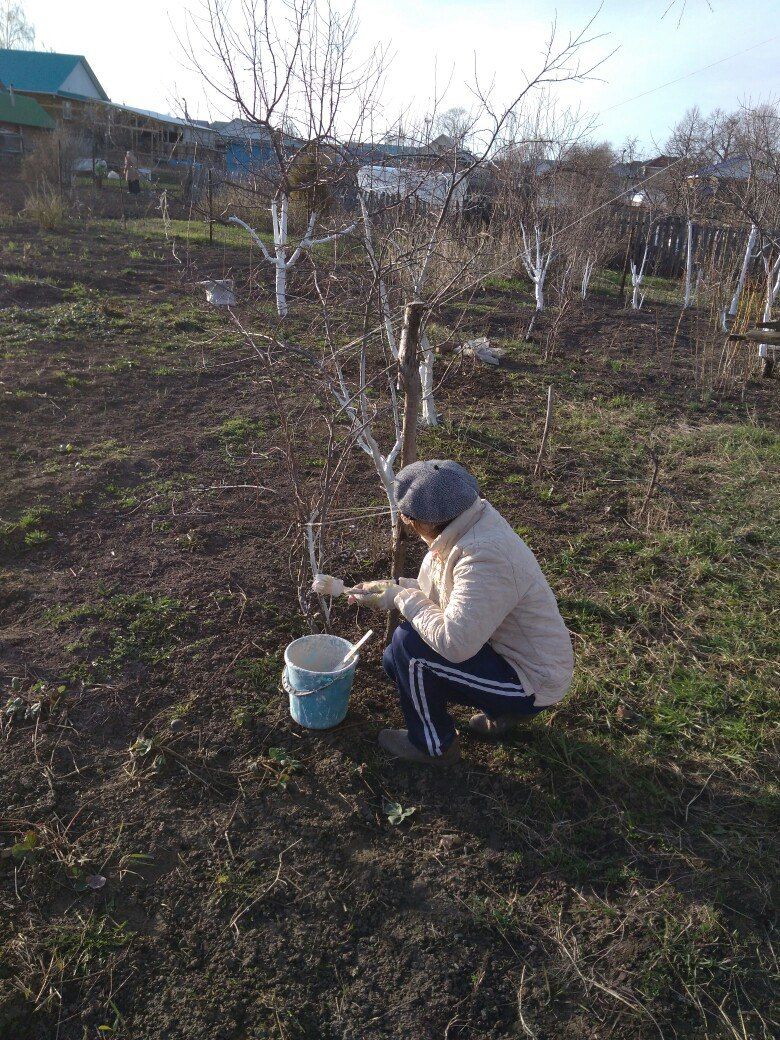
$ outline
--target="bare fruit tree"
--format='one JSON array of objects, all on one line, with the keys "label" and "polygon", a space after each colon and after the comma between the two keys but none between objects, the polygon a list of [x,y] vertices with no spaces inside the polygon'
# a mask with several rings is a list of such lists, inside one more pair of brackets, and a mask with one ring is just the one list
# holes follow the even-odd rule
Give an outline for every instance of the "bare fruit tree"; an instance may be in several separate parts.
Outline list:
[{"label": "bare fruit tree", "polygon": [[[763,303],[760,317],[763,323],[771,322],[774,306],[780,294],[780,109],[774,102],[751,106],[747,105],[727,119],[732,129],[735,156],[716,181],[715,192],[722,205],[739,215],[748,227],[746,249],[740,269],[735,292],[724,324],[730,325],[738,312],[739,300],[747,278],[759,257],[764,278]],[[759,352],[766,374],[772,370],[776,346],[761,342]]]},{"label": "bare fruit tree", "polygon": [[589,178],[577,166],[583,150],[577,141],[589,128],[569,112],[559,113],[548,91],[533,97],[533,103],[509,122],[500,153],[495,164],[499,189],[500,251],[533,284],[534,311],[525,334],[529,340],[539,317],[546,310],[549,275],[556,264],[560,275],[559,288],[565,290],[575,276],[575,268],[581,268],[581,283],[585,282],[585,294],[600,248],[589,255],[587,230],[597,227],[590,214],[601,219],[601,203],[608,184],[606,177],[593,178],[594,191],[582,191]]},{"label": "bare fruit tree", "polygon": [[[375,134],[375,108],[384,62],[383,50],[362,63],[350,60],[357,25],[353,12],[340,17],[324,1],[292,0],[283,8],[250,0],[204,0],[201,17],[190,21],[187,47],[206,84],[253,130],[262,134],[273,154],[266,166],[254,171],[253,189],[268,201],[274,252],[256,227],[238,217],[275,270],[277,307],[282,317],[288,309],[287,273],[294,263],[306,269],[309,291],[300,297],[294,332],[255,331],[245,319],[234,318],[258,354],[299,358],[322,390],[317,400],[329,402],[328,425],[340,439],[333,452],[341,471],[356,449],[370,459],[385,498],[393,533],[395,574],[403,564],[403,542],[393,490],[396,464],[415,461],[418,411],[434,422],[433,350],[425,331],[440,307],[480,281],[493,258],[485,229],[470,222],[465,211],[471,177],[494,159],[509,121],[524,105],[535,106],[538,93],[548,85],[586,78],[600,62],[584,65],[579,55],[592,40],[590,25],[559,43],[553,31],[538,65],[512,99],[499,104],[475,76],[470,88],[476,103],[466,119],[458,114],[458,141],[431,139],[438,106],[428,111],[426,132],[408,135],[415,143],[398,162],[367,160],[382,136]],[[320,566],[331,508],[325,495],[309,511],[308,557]],[[316,241],[340,238],[360,224],[352,243],[363,242],[364,264],[352,245],[344,261],[332,250],[313,251]],[[375,192],[376,179],[391,183],[391,191]],[[296,213],[295,237],[284,217]],[[332,226],[320,231],[325,214]]]},{"label": "bare fruit tree", "polygon": [[[339,192],[351,174],[350,142],[359,138],[375,112],[385,67],[385,52],[377,47],[366,60],[354,57],[358,23],[353,6],[343,13],[318,0],[203,0],[198,12],[189,14],[185,47],[191,62],[211,92],[225,104],[233,118],[225,127],[225,135],[238,135],[248,152],[245,190],[263,199],[270,215],[272,242],[268,248],[261,233],[235,214],[231,218],[251,235],[275,273],[275,299],[279,317],[285,317],[289,311],[288,274],[306,252],[355,230],[354,220],[339,220]],[[317,227],[330,216],[337,225],[318,234]]]}]

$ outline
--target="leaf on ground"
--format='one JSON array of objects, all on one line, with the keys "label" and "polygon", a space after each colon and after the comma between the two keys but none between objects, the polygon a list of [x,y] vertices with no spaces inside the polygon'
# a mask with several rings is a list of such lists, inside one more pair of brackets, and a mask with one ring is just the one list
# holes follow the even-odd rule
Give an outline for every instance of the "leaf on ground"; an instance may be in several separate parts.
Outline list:
[{"label": "leaf on ground", "polygon": [[383,810],[391,825],[398,825],[413,814],[416,810],[416,807],[403,808],[400,803],[388,800],[384,800],[383,805]]}]

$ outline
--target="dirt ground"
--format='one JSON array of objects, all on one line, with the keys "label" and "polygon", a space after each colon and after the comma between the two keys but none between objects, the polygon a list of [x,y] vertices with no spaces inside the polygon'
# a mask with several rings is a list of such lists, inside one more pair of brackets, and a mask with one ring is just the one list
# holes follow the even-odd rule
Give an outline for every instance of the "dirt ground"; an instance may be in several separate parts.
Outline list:
[{"label": "dirt ground", "polygon": [[[235,245],[171,247],[158,228],[140,234],[109,223],[55,234],[8,222],[0,230],[0,422],[4,474],[0,495],[0,1032],[1,1040],[262,1040],[408,1040],[769,1037],[774,1035],[772,929],[777,846],[776,713],[776,382],[757,378],[713,394],[696,379],[698,315],[676,332],[678,308],[654,302],[631,314],[609,292],[594,295],[565,328],[550,360],[542,361],[544,337],[523,343],[529,300],[518,283],[498,282],[443,316],[444,334],[486,334],[509,350],[501,369],[452,364],[437,394],[444,425],[420,435],[424,455],[461,458],[539,556],[574,635],[579,667],[570,697],[500,747],[463,739],[464,761],[457,769],[427,772],[384,759],[375,744],[380,727],[400,724],[400,712],[379,667],[379,641],[364,656],[345,724],[322,734],[295,727],[279,685],[283,647],[308,629],[295,592],[305,547],[288,494],[278,409],[262,373],[224,314],[208,308],[193,278],[233,272],[242,288],[257,259]],[[357,581],[388,569],[386,526],[374,520],[342,525],[331,536],[328,569]],[[382,502],[369,461],[355,454],[342,501],[350,509]],[[558,401],[549,457],[539,477],[532,475],[550,382]],[[309,376],[294,362],[280,367],[285,405],[305,398]],[[380,619],[340,606],[333,629],[350,639]],[[306,471],[322,465],[319,433],[296,426]],[[267,299],[245,310],[255,328],[271,322]],[[394,825],[393,804],[413,812]]]}]

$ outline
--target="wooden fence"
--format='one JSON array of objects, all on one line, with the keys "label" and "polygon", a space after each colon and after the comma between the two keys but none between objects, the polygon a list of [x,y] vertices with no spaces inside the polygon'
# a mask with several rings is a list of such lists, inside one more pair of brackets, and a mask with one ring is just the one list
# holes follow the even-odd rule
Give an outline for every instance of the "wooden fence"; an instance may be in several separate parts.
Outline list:
[{"label": "wooden fence", "polygon": [[[607,219],[608,227],[606,231],[615,243],[628,243],[623,248],[628,249],[636,264],[640,265],[646,244],[648,245],[647,269],[660,276],[672,278],[680,277],[685,269],[687,248],[687,222],[684,217],[672,216],[653,218],[652,214],[627,207],[613,209]],[[692,254],[696,270],[723,269],[738,265],[743,256],[749,233],[747,229],[693,221],[692,226]]]}]

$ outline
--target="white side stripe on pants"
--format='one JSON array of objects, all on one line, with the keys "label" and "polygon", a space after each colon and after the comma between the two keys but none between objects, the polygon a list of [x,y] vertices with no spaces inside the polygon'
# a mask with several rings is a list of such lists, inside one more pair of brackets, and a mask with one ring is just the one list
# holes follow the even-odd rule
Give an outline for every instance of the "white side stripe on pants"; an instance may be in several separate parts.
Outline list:
[{"label": "white side stripe on pants", "polygon": [[434,756],[441,754],[441,746],[438,736],[431,720],[422,679],[422,667],[424,662],[420,659],[410,659],[409,674],[411,698],[419,717],[420,717],[429,753]]},{"label": "white side stripe on pants", "polygon": [[428,667],[433,673],[445,678],[452,679],[466,686],[486,692],[492,692],[499,695],[512,696],[528,696],[519,680],[515,683],[505,683],[487,679],[446,666],[423,659],[413,659],[411,664],[420,663],[422,667]]}]

